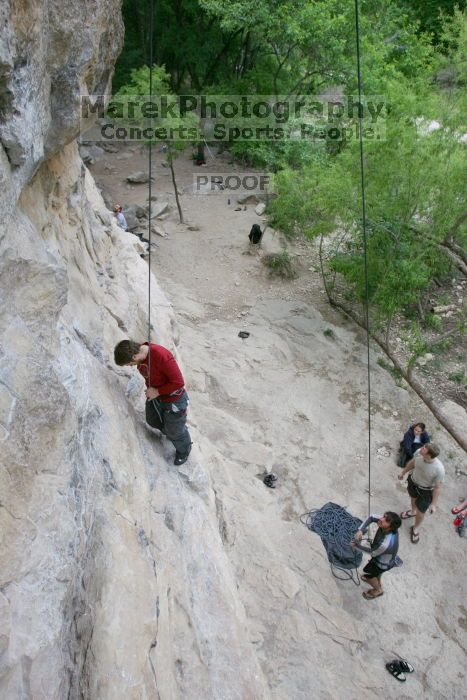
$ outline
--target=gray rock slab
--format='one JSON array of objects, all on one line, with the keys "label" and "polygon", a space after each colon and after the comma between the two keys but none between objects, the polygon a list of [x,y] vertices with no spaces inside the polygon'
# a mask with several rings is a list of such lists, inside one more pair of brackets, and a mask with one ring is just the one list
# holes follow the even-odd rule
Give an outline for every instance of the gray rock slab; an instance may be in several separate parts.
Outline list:
[{"label": "gray rock slab", "polygon": [[126,177],[126,181],[133,184],[144,184],[149,182],[149,173],[142,171],[136,171],[131,173]]}]

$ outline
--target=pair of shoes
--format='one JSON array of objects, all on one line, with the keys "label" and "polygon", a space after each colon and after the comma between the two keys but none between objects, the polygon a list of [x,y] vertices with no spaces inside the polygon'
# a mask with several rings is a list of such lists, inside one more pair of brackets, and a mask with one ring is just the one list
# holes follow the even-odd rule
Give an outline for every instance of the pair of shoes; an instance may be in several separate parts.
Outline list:
[{"label": "pair of shoes", "polygon": [[402,682],[406,681],[405,673],[414,673],[414,668],[407,661],[401,660],[394,660],[386,664],[387,671],[392,675],[398,680]]},{"label": "pair of shoes", "polygon": [[401,670],[407,673],[413,673],[414,671],[414,667],[408,662],[404,660],[394,660],[393,663],[396,664],[396,663],[400,665]]},{"label": "pair of shoes", "polygon": [[414,526],[412,526],[410,532],[411,541],[413,544],[417,544],[419,541],[420,537],[419,533],[414,531]]},{"label": "pair of shoes", "polygon": [[409,519],[416,516],[416,515],[409,510],[408,510],[401,513],[400,514],[401,519]]},{"label": "pair of shoes", "polygon": [[375,599],[384,595],[384,591],[382,591],[375,595],[373,594],[369,591],[364,591],[362,594],[363,597],[367,600]]},{"label": "pair of shoes", "polygon": [[174,465],[179,466],[180,466],[186,462],[190,454],[192,448],[192,444],[191,442],[188,449],[186,453],[181,453],[177,451],[176,452],[176,453],[174,461]]}]

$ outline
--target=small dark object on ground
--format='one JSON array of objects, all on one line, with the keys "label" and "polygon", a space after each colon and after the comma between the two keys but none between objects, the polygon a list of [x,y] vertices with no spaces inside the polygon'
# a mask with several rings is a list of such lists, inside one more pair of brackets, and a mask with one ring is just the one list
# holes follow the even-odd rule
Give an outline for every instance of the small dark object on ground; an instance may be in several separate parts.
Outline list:
[{"label": "small dark object on ground", "polygon": [[248,338],[250,335],[250,333],[245,331],[240,331],[237,336],[243,339]]},{"label": "small dark object on ground", "polygon": [[249,239],[252,244],[259,244],[261,240],[263,233],[260,226],[257,224],[253,224],[249,234]]},{"label": "small dark object on ground", "polygon": [[386,663],[386,667],[389,673],[395,677],[398,681],[404,682],[406,681],[406,677],[402,670],[397,662]]},{"label": "small dark object on ground", "polygon": [[275,482],[276,482],[278,478],[276,474],[272,473],[269,473],[264,476],[263,482],[267,487],[272,488],[276,488]]},{"label": "small dark object on ground", "polygon": [[385,665],[388,671],[392,675],[398,680],[402,682],[406,681],[405,673],[414,673],[414,667],[408,662],[404,660],[395,659]]}]

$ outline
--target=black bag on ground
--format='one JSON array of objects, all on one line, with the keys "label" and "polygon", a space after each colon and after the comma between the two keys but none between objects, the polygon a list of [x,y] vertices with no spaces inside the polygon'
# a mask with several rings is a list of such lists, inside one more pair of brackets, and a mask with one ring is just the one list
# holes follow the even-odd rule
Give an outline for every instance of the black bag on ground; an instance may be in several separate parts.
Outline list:
[{"label": "black bag on ground", "polygon": [[260,241],[262,236],[262,232],[260,226],[257,224],[253,224],[249,234],[249,239],[252,244],[258,244]]}]

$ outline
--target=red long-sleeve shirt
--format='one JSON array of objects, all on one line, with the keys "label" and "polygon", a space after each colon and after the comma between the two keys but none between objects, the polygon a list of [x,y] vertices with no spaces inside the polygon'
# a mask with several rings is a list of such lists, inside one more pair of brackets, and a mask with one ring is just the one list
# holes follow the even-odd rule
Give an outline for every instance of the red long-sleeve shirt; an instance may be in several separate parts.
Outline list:
[{"label": "red long-sleeve shirt", "polygon": [[[138,370],[146,381],[147,387],[153,387],[158,390],[161,401],[166,402],[174,401],[174,397],[170,397],[170,394],[184,387],[184,379],[180,369],[172,353],[164,347],[153,343],[144,343],[144,345],[149,345],[150,359],[149,363],[149,354],[144,363],[138,365]],[[149,375],[149,365],[150,363],[150,378]]]}]

